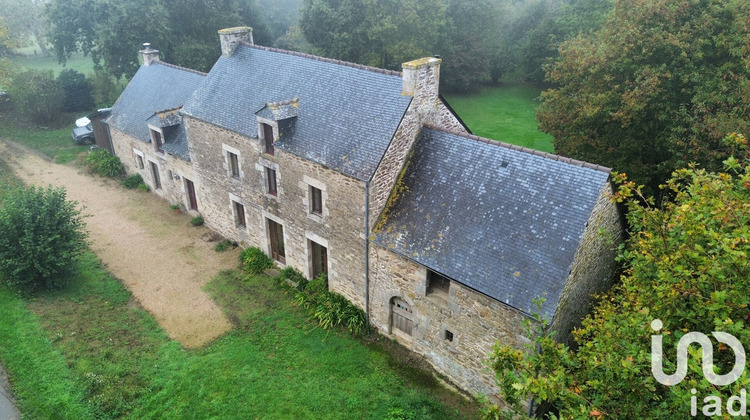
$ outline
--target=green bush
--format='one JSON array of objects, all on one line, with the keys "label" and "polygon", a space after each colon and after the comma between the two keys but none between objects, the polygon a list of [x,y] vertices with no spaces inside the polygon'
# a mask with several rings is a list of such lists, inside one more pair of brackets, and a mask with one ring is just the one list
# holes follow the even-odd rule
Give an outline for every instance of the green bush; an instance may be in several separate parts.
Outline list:
[{"label": "green bush", "polygon": [[301,291],[305,289],[308,286],[309,282],[302,273],[290,266],[288,266],[281,270],[280,275],[275,278],[277,284],[284,286],[285,285],[290,285],[290,282],[295,285],[296,290]]},{"label": "green bush", "polygon": [[108,73],[101,71],[95,71],[88,79],[90,84],[93,88],[93,95],[96,106],[101,108],[111,106],[116,100],[121,90],[117,85],[114,79]]},{"label": "green bush", "polygon": [[26,70],[14,74],[8,88],[8,93],[19,112],[34,123],[45,124],[53,122],[57,120],[62,110],[64,95],[63,90],[51,71],[46,72],[35,70]]},{"label": "green bush", "polygon": [[90,172],[106,177],[115,178],[122,176],[124,173],[124,168],[119,158],[119,157],[112,155],[104,149],[95,149],[88,154],[85,159],[85,163]]},{"label": "green bush", "polygon": [[148,192],[150,191],[150,187],[146,184],[143,182],[142,182],[137,185],[137,189],[140,191],[144,192]]},{"label": "green bush", "polygon": [[240,255],[240,260],[243,270],[250,275],[254,275],[262,273],[267,269],[271,268],[274,264],[273,260],[264,253],[259,248],[253,247],[245,248]]},{"label": "green bush", "polygon": [[193,226],[200,226],[204,224],[204,220],[202,216],[200,215],[193,217],[190,222]]},{"label": "green bush", "polygon": [[60,288],[67,283],[74,262],[86,248],[86,237],[85,224],[75,202],[66,201],[66,191],[62,188],[32,188],[11,190],[4,199],[0,215],[0,272],[5,283],[13,287],[29,291],[40,289]]},{"label": "green bush", "polygon": [[84,74],[72,69],[65,69],[58,75],[57,80],[63,91],[64,96],[63,101],[63,110],[68,111],[87,111],[94,108],[94,100],[92,92],[93,90],[91,82],[87,80]]},{"label": "green bush", "polygon": [[143,177],[139,174],[135,174],[127,177],[122,181],[122,184],[125,188],[132,189],[138,188],[141,184],[145,185],[143,182]]}]

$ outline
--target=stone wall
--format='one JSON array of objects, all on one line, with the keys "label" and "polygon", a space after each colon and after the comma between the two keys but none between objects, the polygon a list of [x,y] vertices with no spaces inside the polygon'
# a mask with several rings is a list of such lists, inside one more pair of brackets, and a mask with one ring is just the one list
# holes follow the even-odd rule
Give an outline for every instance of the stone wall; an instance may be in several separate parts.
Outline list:
[{"label": "stone wall", "polygon": [[[364,183],[331,170],[311,161],[289,154],[277,148],[273,156],[261,152],[261,142],[192,118],[186,117],[191,152],[202,186],[198,194],[200,201],[208,203],[201,208],[206,225],[227,237],[241,242],[246,246],[259,247],[271,256],[268,219],[282,225],[285,249],[285,265],[294,267],[308,277],[312,275],[312,258],[311,241],[328,248],[329,287],[364,308],[365,235],[364,220]],[[310,213],[310,187],[321,189],[323,212],[319,215]],[[237,227],[230,199],[245,206],[246,228]],[[238,154],[240,178],[232,178],[226,152]],[[268,194],[266,167],[276,171],[277,195]]]},{"label": "stone wall", "polygon": [[[521,349],[530,341],[523,331],[523,322],[526,316],[510,307],[476,292],[456,282],[451,282],[448,295],[443,297],[427,293],[427,269],[406,258],[373,244],[371,248],[371,322],[381,333],[394,339],[424,357],[438,371],[459,387],[470,392],[493,395],[497,393],[493,373],[485,364],[496,341]],[[391,302],[394,297],[402,299],[410,305],[413,312],[414,324],[411,338],[399,333],[391,327],[392,313]],[[447,339],[446,330],[453,334],[452,342]]]},{"label": "stone wall", "polygon": [[559,303],[552,321],[548,328],[557,332],[557,339],[567,344],[572,344],[572,337],[571,332],[573,328],[579,326],[582,319],[589,311],[594,294],[598,294],[608,289],[612,283],[616,266],[615,258],[618,245],[623,241],[624,233],[616,203],[610,201],[613,194],[612,185],[608,182],[601,191],[584,231],[580,245],[575,255],[570,274],[563,289]]},{"label": "stone wall", "polygon": [[[180,204],[183,211],[190,211],[185,182],[186,178],[193,181],[196,189],[201,189],[191,163],[165,153],[159,153],[155,152],[151,143],[141,141],[110,126],[112,143],[115,153],[121,160],[127,174],[140,174],[146,184],[148,184],[152,191],[163,198],[171,204]],[[153,176],[149,162],[157,163],[162,188],[156,190]],[[138,158],[140,154],[145,167],[139,168]],[[198,208],[201,209],[202,201],[198,199]],[[199,212],[189,212],[195,214]]]}]

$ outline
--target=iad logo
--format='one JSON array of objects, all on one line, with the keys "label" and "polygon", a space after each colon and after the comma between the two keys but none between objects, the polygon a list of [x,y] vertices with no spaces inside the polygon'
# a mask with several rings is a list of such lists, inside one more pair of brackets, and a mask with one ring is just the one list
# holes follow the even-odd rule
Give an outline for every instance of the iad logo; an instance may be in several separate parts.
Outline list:
[{"label": "iad logo", "polygon": [[[686,377],[688,366],[688,349],[691,344],[696,343],[700,345],[702,350],[702,369],[704,377],[712,384],[718,386],[725,386],[736,382],[745,370],[746,358],[744,347],[733,335],[727,333],[715,331],[711,333],[718,342],[728,345],[735,355],[735,362],[732,370],[728,374],[719,375],[715,373],[713,359],[713,346],[708,336],[699,332],[690,332],[681,337],[677,346],[676,370],[674,374],[668,375],[663,372],[663,343],[661,335],[651,335],[651,368],[653,376],[659,383],[669,386],[678,384]],[[728,414],[733,416],[746,415],[746,393],[744,388],[739,396],[732,396],[727,402],[726,408]],[[720,397],[714,396],[708,396],[703,399],[704,404],[702,413],[707,416],[722,415],[722,406]],[[691,407],[691,415],[697,416],[697,403],[696,390],[692,388]],[[660,331],[664,325],[660,319],[654,319],[651,323],[651,328],[656,332]],[[740,410],[735,409],[736,402],[740,402]]]}]

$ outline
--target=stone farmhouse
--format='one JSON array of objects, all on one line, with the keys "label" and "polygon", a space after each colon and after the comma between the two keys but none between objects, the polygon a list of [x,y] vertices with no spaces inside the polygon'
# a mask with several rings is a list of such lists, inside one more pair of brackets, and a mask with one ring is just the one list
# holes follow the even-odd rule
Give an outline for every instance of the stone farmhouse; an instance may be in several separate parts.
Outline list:
[{"label": "stone farmhouse", "polygon": [[495,393],[494,376],[484,364],[496,340],[520,348],[529,343],[521,322],[531,317],[536,296],[547,298],[541,310],[562,341],[587,311],[591,295],[608,288],[613,274],[614,249],[622,234],[620,216],[611,198],[610,170],[596,165],[473,136],[438,93],[441,58],[428,57],[405,63],[401,73],[255,45],[250,27],[219,30],[222,55],[207,75],[165,63],[147,43],[141,52],[143,64],[114,106],[108,123],[114,148],[130,174],[140,173],[156,194],[205,219],[206,225],[227,238],[262,249],[281,266],[292,266],[311,278],[327,272],[330,289],[341,294],[365,310],[373,327],[427,359],[446,379],[470,393]]}]

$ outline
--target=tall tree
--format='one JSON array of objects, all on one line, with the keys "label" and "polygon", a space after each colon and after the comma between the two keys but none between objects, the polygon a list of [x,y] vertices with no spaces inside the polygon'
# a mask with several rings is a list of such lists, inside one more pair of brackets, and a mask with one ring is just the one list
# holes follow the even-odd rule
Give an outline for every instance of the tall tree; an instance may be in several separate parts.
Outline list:
[{"label": "tall tree", "polygon": [[659,184],[665,181],[672,170],[688,161],[696,161],[710,169],[717,169],[727,154],[720,141],[731,129],[747,134],[750,130],[750,48],[750,3],[744,0],[636,0],[616,3],[616,9],[601,30],[574,38],[561,46],[559,59],[547,68],[548,80],[558,87],[542,93],[543,103],[537,114],[541,129],[553,135],[556,153],[610,166],[656,191]]},{"label": "tall tree", "polygon": [[0,17],[3,17],[4,23],[10,31],[13,37],[18,38],[23,44],[29,38],[34,38],[40,48],[41,54],[48,57],[47,41],[44,35],[45,22],[43,14],[45,5],[45,0],[3,0],[0,4]]}]

